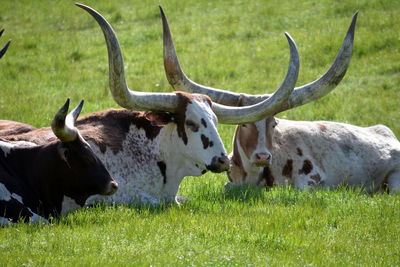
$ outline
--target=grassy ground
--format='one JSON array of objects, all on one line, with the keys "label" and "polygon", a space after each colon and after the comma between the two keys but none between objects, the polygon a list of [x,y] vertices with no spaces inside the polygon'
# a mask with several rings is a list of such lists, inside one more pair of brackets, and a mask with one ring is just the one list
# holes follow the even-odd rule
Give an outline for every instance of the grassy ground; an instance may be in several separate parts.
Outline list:
[{"label": "grassy ground", "polygon": [[[184,179],[179,195],[190,197],[191,201],[182,206],[164,206],[156,208],[116,206],[82,210],[46,226],[21,225],[0,229],[0,265],[111,265],[241,265],[382,265],[393,266],[400,265],[400,197],[381,194],[371,196],[348,190],[300,192],[290,189],[224,191],[225,175],[208,174],[201,177]],[[286,72],[289,54],[283,32],[288,31],[296,41],[301,58],[299,85],[312,81],[325,72],[336,54],[354,12],[359,10],[354,53],[350,67],[344,79],[335,91],[323,99],[279,115],[285,118],[299,120],[333,120],[366,126],[380,123],[389,126],[400,138],[400,70],[399,1],[322,1],[204,1],[87,1],[83,3],[98,9],[112,24],[123,48],[128,84],[133,89],[171,92],[163,71],[162,58],[161,22],[157,5],[161,3],[168,17],[183,68],[193,80],[208,85],[240,92],[254,93],[271,92],[278,87]],[[20,121],[38,126],[48,126],[55,111],[71,96],[73,103],[85,98],[84,113],[117,106],[108,93],[107,55],[103,37],[98,26],[88,14],[73,5],[74,1],[26,1],[1,0],[0,27],[5,29],[0,45],[12,38],[12,43],[6,55],[0,62],[0,118]],[[232,126],[221,125],[219,129],[227,149],[231,150]]]}]

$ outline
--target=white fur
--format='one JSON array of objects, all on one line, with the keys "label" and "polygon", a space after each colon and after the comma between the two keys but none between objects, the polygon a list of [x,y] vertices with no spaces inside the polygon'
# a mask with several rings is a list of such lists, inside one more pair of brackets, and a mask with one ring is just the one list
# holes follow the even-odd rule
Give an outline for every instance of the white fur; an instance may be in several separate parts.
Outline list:
[{"label": "white fur", "polygon": [[[186,127],[188,142],[186,146],[177,133],[176,123],[170,123],[164,126],[153,140],[147,138],[144,130],[131,125],[129,132],[122,144],[122,150],[115,153],[108,148],[103,154],[97,144],[88,140],[94,152],[103,162],[108,170],[119,186],[118,192],[111,196],[93,196],[88,199],[88,204],[101,201],[119,203],[131,203],[136,202],[157,204],[163,201],[174,202],[180,183],[185,176],[200,176],[214,156],[221,156],[221,153],[226,154],[225,150],[216,128],[216,118],[210,107],[204,101],[193,101],[187,106],[186,117],[200,124],[201,129],[197,132],[193,132]],[[200,134],[205,135],[215,144],[211,147],[204,149],[201,140]],[[166,182],[164,185],[164,178],[157,164],[160,160],[166,164]],[[202,117],[207,123],[207,128],[203,127],[200,122]]]},{"label": "white fur", "polygon": [[[279,185],[290,184],[299,188],[312,188],[318,186],[333,188],[343,184],[364,188],[368,192],[375,192],[386,178],[388,182],[390,192],[400,191],[400,144],[390,129],[383,125],[379,125],[365,128],[342,123],[328,122],[312,122],[300,121],[278,120],[278,124],[274,132],[271,152],[273,161],[269,167],[274,178],[274,184]],[[248,160],[240,148],[239,151],[242,158],[242,163],[246,172],[251,175],[245,178],[235,177],[233,183],[238,184],[258,179],[259,172],[257,168],[248,164]],[[283,169],[288,160],[292,160],[292,168],[291,177],[283,176]],[[309,160],[312,164],[312,170],[307,174],[301,172],[305,160]],[[298,153],[299,148],[303,154]]]},{"label": "white fur", "polygon": [[81,206],[75,202],[76,201],[69,197],[64,195],[62,203],[61,214],[61,215],[65,215],[65,214],[78,209],[82,207]]},{"label": "white fur", "polygon": [[0,141],[0,148],[3,152],[5,156],[6,157],[7,157],[11,150],[11,148],[16,147],[27,147],[38,146],[34,143],[25,141],[12,141],[8,142]]}]

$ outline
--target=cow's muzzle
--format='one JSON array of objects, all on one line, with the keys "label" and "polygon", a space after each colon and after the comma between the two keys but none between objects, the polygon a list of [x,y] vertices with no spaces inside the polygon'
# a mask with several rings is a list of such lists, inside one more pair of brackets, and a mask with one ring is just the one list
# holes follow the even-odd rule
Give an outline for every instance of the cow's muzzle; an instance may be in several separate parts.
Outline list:
[{"label": "cow's muzzle", "polygon": [[111,181],[107,187],[105,194],[106,195],[113,195],[116,191],[117,193],[118,187],[118,183],[115,181]]},{"label": "cow's muzzle", "polygon": [[228,157],[225,155],[219,157],[218,156],[214,156],[212,159],[211,164],[206,166],[207,170],[217,173],[225,171],[228,171],[229,169],[230,162]]},{"label": "cow's muzzle", "polygon": [[254,166],[260,167],[264,167],[270,165],[272,158],[272,157],[271,153],[261,152],[257,153],[256,152],[253,156],[252,163]]}]

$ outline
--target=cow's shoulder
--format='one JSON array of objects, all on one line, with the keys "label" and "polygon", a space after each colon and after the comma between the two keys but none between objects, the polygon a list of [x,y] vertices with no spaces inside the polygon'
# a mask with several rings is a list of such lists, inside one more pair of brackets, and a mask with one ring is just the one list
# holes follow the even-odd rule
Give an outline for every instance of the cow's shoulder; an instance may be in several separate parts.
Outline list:
[{"label": "cow's shoulder", "polygon": [[159,133],[162,127],[155,124],[149,119],[146,112],[135,111],[123,109],[107,109],[107,110],[91,113],[83,117],[77,121],[76,125],[82,135],[85,139],[90,140],[96,144],[100,149],[104,153],[108,146],[115,154],[122,149],[122,143],[125,141],[128,134],[131,130],[136,131],[140,129],[144,130],[146,137],[151,140],[155,138]]}]

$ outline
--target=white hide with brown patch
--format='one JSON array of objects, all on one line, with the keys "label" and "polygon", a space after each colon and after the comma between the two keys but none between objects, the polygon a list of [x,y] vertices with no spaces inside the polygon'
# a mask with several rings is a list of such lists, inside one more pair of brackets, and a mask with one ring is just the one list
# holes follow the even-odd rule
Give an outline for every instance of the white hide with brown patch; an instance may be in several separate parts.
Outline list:
[{"label": "white hide with brown patch", "polygon": [[[111,203],[129,203],[136,202],[157,204],[161,201],[174,201],[182,179],[186,176],[199,176],[205,173],[210,167],[213,158],[218,157],[221,161],[218,167],[222,171],[227,169],[229,164],[223,144],[216,128],[217,124],[216,118],[207,101],[202,97],[195,98],[190,101],[185,111],[184,131],[187,137],[187,144],[178,134],[177,121],[172,121],[161,127],[159,133],[152,139],[147,137],[144,129],[138,127],[134,124],[131,125],[125,139],[122,143],[120,150],[116,152],[108,147],[103,153],[98,145],[88,139],[95,153],[100,158],[119,185],[119,189],[117,193],[109,197],[94,196],[89,199],[89,203],[96,202],[100,200]],[[213,144],[206,147],[202,141],[202,135],[207,137]],[[165,165],[165,173],[161,170],[160,161]]]},{"label": "white hide with brown patch", "polygon": [[[291,185],[300,189],[320,187],[334,188],[342,184],[362,188],[369,192],[375,192],[386,185],[390,192],[400,192],[400,144],[391,130],[385,126],[379,125],[365,128],[342,123],[321,121],[317,122],[295,121],[270,118],[252,124],[251,133],[246,133],[249,127],[238,126],[234,140],[234,151],[231,156],[232,169],[229,174],[230,183],[227,185],[237,185],[248,184],[261,186],[268,185]],[[270,153],[272,157],[270,162],[265,168],[256,166],[255,154],[257,153],[255,147],[264,148],[264,153]],[[239,137],[243,134],[255,136],[246,143]],[[273,128],[276,120],[277,126]]]}]

